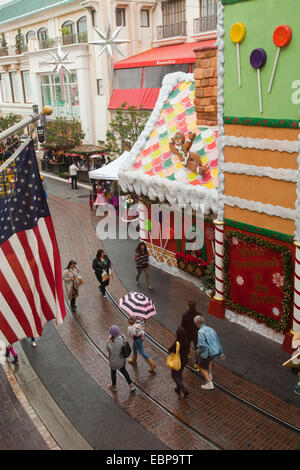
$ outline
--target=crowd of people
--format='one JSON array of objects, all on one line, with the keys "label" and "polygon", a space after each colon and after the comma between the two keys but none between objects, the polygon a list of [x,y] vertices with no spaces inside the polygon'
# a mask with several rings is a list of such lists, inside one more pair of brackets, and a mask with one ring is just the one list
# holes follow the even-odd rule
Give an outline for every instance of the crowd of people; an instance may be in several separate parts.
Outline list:
[{"label": "crowd of people", "polygon": [[[169,347],[169,353],[175,353],[179,347],[180,367],[176,370],[171,368],[171,376],[176,385],[175,392],[179,395],[188,396],[189,392],[186,388],[183,381],[183,372],[189,361],[192,342],[195,354],[195,362],[194,366],[203,375],[205,382],[201,387],[206,390],[214,389],[213,378],[213,362],[215,358],[225,359],[221,344],[215,330],[205,324],[205,319],[196,309],[196,303],[193,299],[187,302],[187,309],[182,318],[181,325],[177,328],[175,342]],[[112,325],[109,331],[109,337],[106,347],[108,353],[112,383],[109,387],[111,391],[116,392],[116,375],[117,369],[121,372],[132,392],[135,388],[126,367],[127,355],[124,354],[124,347],[127,342],[126,335],[122,334],[118,325]],[[155,373],[156,364],[144,348],[145,330],[146,319],[132,315],[128,319],[127,336],[131,341],[131,352],[128,356],[128,363],[132,366],[137,366],[139,354],[149,365],[148,372]],[[92,267],[99,285],[99,289],[106,302],[108,298],[106,289],[113,276],[111,261],[103,249],[99,249],[92,263]],[[72,311],[77,312],[76,299],[79,294],[79,287],[83,281],[76,262],[71,259],[63,273],[63,278],[66,292]],[[149,254],[145,242],[140,242],[136,247],[134,259],[136,264],[136,285],[140,286],[140,275],[144,272],[149,290],[151,290],[149,270]]]}]

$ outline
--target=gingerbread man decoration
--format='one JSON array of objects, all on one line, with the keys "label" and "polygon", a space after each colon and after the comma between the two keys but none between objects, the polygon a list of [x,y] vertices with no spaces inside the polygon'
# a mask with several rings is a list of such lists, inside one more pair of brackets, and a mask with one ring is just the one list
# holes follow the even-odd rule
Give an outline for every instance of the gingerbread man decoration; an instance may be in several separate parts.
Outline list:
[{"label": "gingerbread man decoration", "polygon": [[173,153],[179,157],[185,167],[198,174],[203,175],[208,171],[209,171],[209,167],[203,167],[200,156],[195,152],[190,152],[190,149],[196,136],[196,134],[192,132],[189,132],[187,140],[181,131],[177,131],[174,136],[169,142],[169,147],[172,153]]}]

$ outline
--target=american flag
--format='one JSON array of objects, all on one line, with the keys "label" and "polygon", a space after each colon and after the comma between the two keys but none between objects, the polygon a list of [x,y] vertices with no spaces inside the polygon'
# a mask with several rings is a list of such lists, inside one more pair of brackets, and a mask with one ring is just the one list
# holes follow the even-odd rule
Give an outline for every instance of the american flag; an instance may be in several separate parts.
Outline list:
[{"label": "american flag", "polygon": [[11,344],[26,337],[41,337],[44,324],[50,320],[56,319],[57,323],[61,323],[66,315],[64,303],[60,257],[52,221],[43,188],[37,164],[33,142],[31,142],[7,168],[0,173],[0,339],[7,343]]}]

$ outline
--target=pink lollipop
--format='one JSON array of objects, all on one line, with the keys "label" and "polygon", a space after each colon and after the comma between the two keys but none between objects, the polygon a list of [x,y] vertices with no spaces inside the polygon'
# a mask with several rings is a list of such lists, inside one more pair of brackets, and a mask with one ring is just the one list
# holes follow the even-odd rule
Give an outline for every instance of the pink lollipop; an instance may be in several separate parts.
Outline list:
[{"label": "pink lollipop", "polygon": [[265,65],[267,57],[265,50],[261,48],[257,48],[252,51],[250,57],[250,62],[253,68],[257,70],[258,83],[259,99],[260,111],[262,114],[262,103],[261,88],[260,69]]},{"label": "pink lollipop", "polygon": [[268,90],[268,93],[272,92],[271,91],[274,78],[278,62],[281,48],[287,46],[290,42],[292,38],[292,32],[291,28],[287,25],[280,25],[274,30],[273,37],[273,41],[274,43],[277,47],[277,51],[275,59],[271,77]]}]

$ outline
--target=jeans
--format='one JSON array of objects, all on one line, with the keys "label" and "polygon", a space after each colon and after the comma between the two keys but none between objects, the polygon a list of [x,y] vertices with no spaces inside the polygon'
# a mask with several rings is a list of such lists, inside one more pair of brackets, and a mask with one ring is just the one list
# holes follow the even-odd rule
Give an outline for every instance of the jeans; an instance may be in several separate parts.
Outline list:
[{"label": "jeans", "polygon": [[148,360],[150,356],[144,351],[143,344],[143,339],[140,337],[136,338],[134,338],[133,343],[133,354],[136,355],[137,355],[138,351],[146,360]]},{"label": "jeans", "polygon": [[173,379],[177,386],[178,391],[186,392],[184,391],[186,391],[185,387],[183,383],[182,373],[184,368],[182,368],[178,371],[176,371],[172,369],[171,372],[172,379]]},{"label": "jeans", "polygon": [[73,310],[77,309],[76,308],[76,297],[72,297],[70,303],[72,311]]},{"label": "jeans", "polygon": [[[125,366],[120,369],[120,370],[129,385],[131,384],[131,380],[129,375],[125,367]],[[111,374],[112,386],[116,386],[116,375],[117,371],[112,369],[111,370]]]},{"label": "jeans", "polygon": [[140,281],[139,280],[139,278],[142,272],[144,271],[146,279],[147,285],[151,284],[150,283],[150,279],[148,267],[146,268],[137,268],[136,282]]},{"label": "jeans", "polygon": [[78,176],[76,175],[72,175],[71,178],[71,183],[72,189],[77,189],[77,180]]}]

